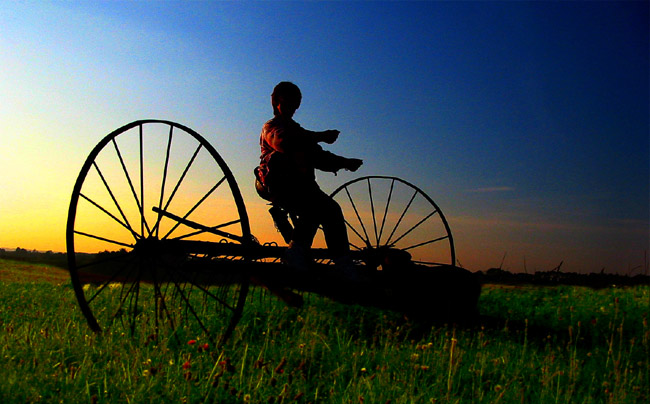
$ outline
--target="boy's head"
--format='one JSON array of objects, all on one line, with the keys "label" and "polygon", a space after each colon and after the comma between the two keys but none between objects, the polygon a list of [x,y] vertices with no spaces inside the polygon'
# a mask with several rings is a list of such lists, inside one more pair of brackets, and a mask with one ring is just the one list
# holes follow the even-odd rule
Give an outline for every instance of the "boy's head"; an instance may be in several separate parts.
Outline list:
[{"label": "boy's head", "polygon": [[300,105],[302,97],[300,90],[294,83],[288,82],[281,82],[276,85],[271,96],[273,111],[275,116],[284,116],[291,118]]}]

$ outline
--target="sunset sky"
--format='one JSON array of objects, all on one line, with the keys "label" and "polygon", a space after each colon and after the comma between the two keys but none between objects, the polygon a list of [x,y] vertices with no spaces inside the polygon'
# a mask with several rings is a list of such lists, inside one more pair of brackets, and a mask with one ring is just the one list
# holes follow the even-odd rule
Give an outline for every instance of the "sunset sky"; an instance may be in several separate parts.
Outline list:
[{"label": "sunset sky", "polygon": [[294,119],[312,130],[340,129],[340,139],[328,149],[338,154],[365,160],[358,173],[319,174],[319,181],[326,192],[360,175],[393,175],[415,184],[440,205],[452,228],[460,263],[472,271],[501,266],[515,272],[549,270],[561,263],[564,271],[640,273],[650,245],[649,46],[649,2],[186,2],[164,1],[119,2],[7,2],[0,5],[0,247],[65,251],[65,220],[74,182],[88,153],[104,135],[134,120],[152,118],[176,121],[197,131],[210,141],[232,169],[245,198],[254,234],[261,240],[275,237],[262,200],[254,192],[251,171],[258,164],[260,128],[271,117],[270,94],[277,81],[293,81],[302,89],[303,103]]}]

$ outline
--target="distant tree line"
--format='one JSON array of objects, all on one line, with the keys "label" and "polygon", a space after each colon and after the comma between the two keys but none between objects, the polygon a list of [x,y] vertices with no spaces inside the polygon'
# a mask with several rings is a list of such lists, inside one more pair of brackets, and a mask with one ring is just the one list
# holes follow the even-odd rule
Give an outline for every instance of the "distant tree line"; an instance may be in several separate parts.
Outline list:
[{"label": "distant tree line", "polygon": [[8,251],[4,249],[0,249],[0,258],[35,263],[43,263],[67,269],[67,257],[66,253],[56,253],[52,251],[41,252],[36,250],[29,250],[19,247],[12,251]]},{"label": "distant tree line", "polygon": [[606,273],[605,272],[584,274],[572,272],[560,272],[559,267],[549,271],[538,271],[533,274],[523,273],[514,273],[498,268],[491,268],[484,272],[480,271],[475,273],[483,284],[489,283],[518,285],[525,284],[551,286],[563,285],[584,286],[594,288],[603,288],[617,286],[625,286],[650,285],[650,277],[646,274],[640,274],[633,276],[622,275]]}]

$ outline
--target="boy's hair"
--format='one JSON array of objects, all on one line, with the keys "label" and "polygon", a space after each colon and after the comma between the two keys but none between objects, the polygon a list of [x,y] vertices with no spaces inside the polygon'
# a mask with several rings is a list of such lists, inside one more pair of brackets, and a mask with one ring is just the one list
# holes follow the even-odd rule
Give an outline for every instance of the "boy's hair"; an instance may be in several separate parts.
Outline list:
[{"label": "boy's hair", "polygon": [[298,107],[300,105],[302,97],[301,92],[298,86],[291,82],[284,81],[279,83],[275,86],[271,96],[273,109],[275,116],[278,112],[276,106],[280,100],[291,100],[296,101]]}]

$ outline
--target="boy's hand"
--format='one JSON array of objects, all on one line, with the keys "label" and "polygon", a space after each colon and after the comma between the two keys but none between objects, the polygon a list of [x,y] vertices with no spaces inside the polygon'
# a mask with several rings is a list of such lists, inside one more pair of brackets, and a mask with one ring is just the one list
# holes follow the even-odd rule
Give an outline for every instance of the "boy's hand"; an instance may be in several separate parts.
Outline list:
[{"label": "boy's hand", "polygon": [[362,164],[363,164],[363,160],[359,159],[351,158],[353,159],[347,159],[346,165],[345,169],[353,172],[357,171]]},{"label": "boy's hand", "polygon": [[334,143],[337,139],[340,133],[340,131],[336,130],[327,130],[323,132],[322,133],[320,137],[320,141],[330,144]]}]

